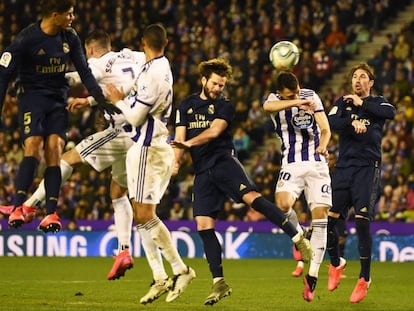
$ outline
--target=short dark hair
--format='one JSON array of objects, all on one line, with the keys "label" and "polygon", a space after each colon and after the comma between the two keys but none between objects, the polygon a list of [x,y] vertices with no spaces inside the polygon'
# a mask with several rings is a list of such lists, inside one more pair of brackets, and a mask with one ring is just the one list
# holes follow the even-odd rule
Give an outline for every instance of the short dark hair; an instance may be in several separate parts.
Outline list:
[{"label": "short dark hair", "polygon": [[201,76],[201,77],[205,77],[209,79],[213,73],[214,73],[222,77],[227,77],[225,78],[231,79],[232,77],[232,68],[231,66],[225,59],[221,58],[215,58],[205,61],[201,62],[198,66],[198,70]]},{"label": "short dark hair", "polygon": [[299,83],[297,77],[291,72],[286,71],[282,71],[277,75],[276,80],[276,88],[278,91],[282,91],[286,88],[290,90],[297,90]]},{"label": "short dark hair", "polygon": [[46,17],[52,14],[53,12],[62,13],[69,11],[72,7],[75,7],[76,1],[77,0],[41,0],[40,4],[42,16]]},{"label": "short dark hair", "polygon": [[150,48],[154,48],[153,49],[158,51],[162,51],[165,46],[167,42],[167,32],[164,26],[160,23],[156,23],[154,24],[149,25],[144,29],[143,33],[143,37]]},{"label": "short dark hair", "polygon": [[85,40],[85,44],[87,45],[93,42],[96,42],[99,47],[106,48],[110,46],[111,44],[111,40],[110,36],[106,31],[99,29],[93,31],[89,34],[88,35]]}]

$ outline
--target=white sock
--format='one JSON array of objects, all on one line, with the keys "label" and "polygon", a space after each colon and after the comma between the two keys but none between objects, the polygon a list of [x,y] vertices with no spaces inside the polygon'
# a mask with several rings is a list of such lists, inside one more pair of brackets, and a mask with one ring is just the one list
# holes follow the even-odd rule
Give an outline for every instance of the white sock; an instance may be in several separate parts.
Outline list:
[{"label": "white sock", "polygon": [[145,229],[149,232],[152,239],[157,246],[161,250],[164,257],[170,264],[174,275],[180,274],[187,271],[187,267],[184,263],[174,245],[169,231],[163,222],[157,217],[143,225]]},{"label": "white sock", "polygon": [[325,252],[327,240],[327,219],[317,219],[312,221],[312,229],[313,227],[312,235],[310,241],[314,255],[310,263],[309,271],[309,275],[317,278],[320,266],[323,260]]},{"label": "white sock", "polygon": [[298,219],[296,211],[292,208],[290,208],[288,212],[285,213],[285,215],[288,219],[290,221],[300,234],[303,234],[303,230],[302,227],[299,222]]},{"label": "white sock", "polygon": [[217,277],[213,278],[213,284],[214,284],[224,279],[224,277]]},{"label": "white sock", "polygon": [[131,204],[127,196],[122,196],[122,197],[111,201],[114,209],[114,219],[115,229],[117,233],[118,243],[118,250],[119,252],[125,248],[130,246],[132,226],[133,216],[133,212]]},{"label": "white sock", "polygon": [[[45,191],[44,180],[43,178],[38,187],[31,197],[26,200],[23,204],[27,206],[35,207],[37,206],[42,202],[44,202],[46,194]],[[62,177],[61,184],[62,185],[66,182],[71,175],[73,171],[73,168],[66,161],[62,160],[61,159],[60,165],[61,173]]]},{"label": "white sock", "polygon": [[137,228],[139,232],[141,239],[141,243],[145,252],[146,258],[151,269],[152,270],[153,278],[156,281],[160,280],[164,280],[169,277],[165,270],[162,257],[161,252],[157,246],[152,239],[150,234],[142,225],[138,225]]}]

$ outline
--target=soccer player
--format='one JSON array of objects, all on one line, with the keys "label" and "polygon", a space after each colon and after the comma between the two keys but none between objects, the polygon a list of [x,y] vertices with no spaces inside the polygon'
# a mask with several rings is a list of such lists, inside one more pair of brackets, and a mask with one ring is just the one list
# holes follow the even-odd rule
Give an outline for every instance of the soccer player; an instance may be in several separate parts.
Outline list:
[{"label": "soccer player", "polygon": [[234,154],[234,150],[231,127],[235,112],[233,105],[222,94],[227,82],[231,78],[232,68],[224,59],[210,59],[199,64],[198,68],[200,75],[202,88],[200,94],[194,94],[184,99],[179,105],[176,116],[175,140],[170,143],[175,149],[176,161],[175,174],[177,173],[185,149],[189,149],[192,159],[195,175],[193,191],[193,212],[197,225],[197,229],[203,243],[205,253],[213,279],[212,291],[205,300],[204,305],[213,305],[223,298],[231,294],[232,289],[224,280],[222,261],[222,249],[215,233],[215,221],[218,214],[223,208],[225,199],[229,196],[236,202],[244,202],[263,214],[271,221],[280,227],[289,235],[300,250],[305,261],[309,261],[312,256],[309,242],[301,235],[276,206],[267,200],[257,191],[256,187]]},{"label": "soccer player", "polygon": [[73,62],[85,86],[101,106],[105,105],[105,99],[101,89],[88,67],[79,37],[70,25],[74,19],[74,10],[75,0],[45,0],[41,2],[42,16],[41,20],[28,26],[19,33],[16,38],[4,51],[0,58],[0,112],[2,107],[9,81],[17,74],[19,117],[19,122],[24,142],[24,156],[19,168],[16,184],[16,194],[13,201],[13,211],[9,218],[9,225],[16,228],[25,223],[25,217],[21,207],[27,196],[27,192],[33,181],[36,169],[43,155],[47,166],[44,174],[46,194],[46,217],[41,221],[39,228],[45,232],[58,232],[62,227],[56,210],[61,181],[61,171],[59,167],[63,148],[66,142],[66,133],[68,126],[68,113],[66,109],[66,101],[68,86],[65,76],[69,60]]},{"label": "soccer player", "polygon": [[276,78],[276,85],[277,93],[270,93],[263,106],[264,110],[270,113],[276,132],[282,141],[282,165],[275,191],[275,198],[276,204],[284,213],[296,214],[292,207],[303,191],[307,205],[311,212],[311,228],[312,232],[310,241],[314,254],[311,260],[308,273],[304,278],[305,287],[303,293],[304,299],[309,302],[313,300],[320,266],[324,257],[326,245],[328,208],[332,205],[331,190],[331,183],[327,158],[328,154],[327,146],[331,135],[329,124],[322,102],[314,90],[300,88],[298,78],[291,72],[280,72]]},{"label": "soccer player", "polygon": [[338,247],[338,237],[335,226],[341,214],[346,215],[349,209],[353,206],[355,211],[355,225],[358,238],[358,249],[360,257],[360,272],[358,281],[350,297],[350,302],[355,303],[359,302],[365,298],[371,281],[370,272],[372,249],[372,236],[370,230],[370,223],[373,219],[375,205],[379,198],[380,194],[381,142],[384,124],[387,119],[393,119],[396,113],[395,107],[382,96],[371,95],[371,89],[374,84],[374,76],[371,68],[365,62],[351,68],[350,74],[352,93],[340,97],[330,111],[328,117],[331,128],[339,134],[339,155],[332,174],[333,205],[328,216],[328,235],[327,248],[330,258],[328,289],[332,291],[336,289],[339,284],[340,275],[346,264],[345,259],[339,256]]},{"label": "soccer player", "polygon": [[143,30],[142,44],[146,58],[146,62],[138,76],[134,88],[126,97],[122,89],[118,89],[112,84],[106,85],[107,98],[121,110],[130,125],[127,131],[134,143],[127,152],[126,166],[127,172],[128,192],[133,204],[135,221],[152,239],[156,246],[153,251],[146,254],[148,261],[157,260],[160,249],[165,259],[171,264],[172,271],[175,275],[174,279],[155,279],[147,295],[140,299],[143,304],[154,301],[168,290],[166,301],[170,302],[178,298],[196,275],[195,271],[184,263],[174,245],[167,227],[156,215],[156,207],[169,184],[174,164],[174,153],[171,146],[167,143],[169,133],[166,124],[172,110],[173,78],[168,59],[164,55],[164,49],[168,42],[165,28],[160,24],[151,24]]},{"label": "soccer player", "polygon": [[[63,185],[69,177],[73,170],[78,164],[87,163],[100,172],[111,166],[112,178],[110,188],[110,194],[114,210],[115,229],[118,237],[118,254],[115,258],[115,262],[107,277],[111,281],[124,275],[125,271],[133,266],[133,260],[129,251],[131,236],[133,216],[132,206],[127,195],[127,186],[125,162],[127,150],[133,143],[123,129],[125,119],[122,114],[110,115],[104,115],[109,121],[109,126],[103,131],[94,134],[84,139],[72,149],[64,153],[60,162],[60,167]],[[127,49],[117,52],[111,51],[111,43],[109,34],[101,30],[97,30],[88,35],[85,41],[85,48],[89,66],[94,76],[102,87],[107,83],[113,83],[119,87],[123,87],[127,91],[131,90],[142,66],[145,62],[145,54],[141,52],[135,52]],[[25,223],[32,221],[39,205],[45,200],[45,194],[44,179],[30,198],[23,203],[22,208]],[[92,97],[69,99],[68,110],[76,110],[97,104]],[[69,84],[76,84],[81,82],[78,72],[70,72],[65,75],[72,82]],[[6,215],[11,213],[13,206],[0,206],[0,212]]]}]

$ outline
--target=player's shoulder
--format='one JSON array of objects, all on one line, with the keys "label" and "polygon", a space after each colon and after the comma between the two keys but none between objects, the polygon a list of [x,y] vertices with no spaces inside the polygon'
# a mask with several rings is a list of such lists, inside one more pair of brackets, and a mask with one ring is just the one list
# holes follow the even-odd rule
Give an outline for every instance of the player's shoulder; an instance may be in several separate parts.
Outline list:
[{"label": "player's shoulder", "polygon": [[135,51],[128,48],[124,48],[117,52],[117,54],[122,58],[131,59],[131,60],[140,65],[142,65],[146,63],[145,53],[141,51]]},{"label": "player's shoulder", "polygon": [[381,103],[387,102],[388,104],[388,101],[384,96],[380,95],[371,95],[367,98],[369,98],[369,100],[374,102]]},{"label": "player's shoulder", "polygon": [[231,103],[231,102],[229,98],[223,95],[224,96],[222,96],[216,100],[217,103],[221,105],[225,105],[234,106]]},{"label": "player's shoulder", "polygon": [[22,42],[25,40],[31,40],[29,39],[37,40],[35,37],[36,33],[40,33],[40,28],[38,22],[34,22],[36,23],[32,23],[21,30],[17,35],[15,41],[18,42]]},{"label": "player's shoulder", "polygon": [[271,101],[280,100],[280,96],[276,93],[270,92],[267,97],[265,101]]},{"label": "player's shoulder", "polygon": [[181,101],[181,104],[188,104],[192,102],[201,101],[203,100],[201,99],[199,94],[197,93],[193,93],[186,97]]},{"label": "player's shoulder", "polygon": [[63,31],[67,36],[72,37],[78,37],[78,35],[75,29],[71,27],[69,27],[63,30]]},{"label": "player's shoulder", "polygon": [[300,97],[310,97],[314,95],[315,94],[316,94],[314,90],[307,88],[301,88],[299,92]]},{"label": "player's shoulder", "polygon": [[186,97],[179,103],[178,108],[181,109],[185,109],[190,106],[196,105],[197,103],[202,101],[199,95],[200,94],[195,93]]},{"label": "player's shoulder", "polygon": [[93,66],[100,67],[105,67],[109,60],[113,58],[116,53],[117,52],[109,51],[110,52],[106,53],[100,57],[90,57],[88,60],[88,64]]},{"label": "player's shoulder", "polygon": [[153,83],[158,85],[163,84],[168,84],[171,88],[173,83],[173,78],[171,68],[168,60],[164,57],[157,57],[145,63],[142,68],[142,73],[139,78],[139,79],[143,80],[147,80],[149,83]]}]

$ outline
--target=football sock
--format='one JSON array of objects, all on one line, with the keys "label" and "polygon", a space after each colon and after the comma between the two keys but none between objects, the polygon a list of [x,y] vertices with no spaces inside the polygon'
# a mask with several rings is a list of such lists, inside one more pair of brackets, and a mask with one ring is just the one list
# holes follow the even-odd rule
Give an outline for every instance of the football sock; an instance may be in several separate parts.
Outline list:
[{"label": "football sock", "polygon": [[165,280],[168,276],[165,270],[160,250],[154,242],[151,237],[148,231],[141,225],[136,225],[141,238],[141,243],[145,252],[145,256],[152,271],[154,281]]},{"label": "football sock", "polygon": [[298,220],[297,214],[295,210],[292,208],[290,208],[288,212],[285,213],[285,215],[289,220],[292,224],[297,230],[299,233],[303,234],[303,230]]},{"label": "football sock", "polygon": [[112,200],[113,207],[114,211],[114,219],[115,229],[117,233],[118,243],[118,250],[121,251],[123,247],[127,246],[129,247],[131,239],[132,224],[133,218],[133,212],[132,207],[129,200],[126,195],[120,198]]},{"label": "football sock", "polygon": [[340,237],[338,241],[338,246],[339,256],[341,257],[345,257],[345,249],[346,239]]},{"label": "football sock", "polygon": [[213,284],[214,284],[224,279],[224,277],[217,277],[213,278]]},{"label": "football sock", "polygon": [[292,238],[298,234],[298,232],[292,223],[290,223],[288,219],[281,210],[272,203],[266,199],[262,195],[253,201],[251,205],[254,209],[263,214],[268,220],[277,225],[289,236]]},{"label": "football sock", "polygon": [[[46,196],[44,182],[44,178],[40,183],[33,195],[24,202],[24,205],[34,207],[41,205],[39,204],[44,201]],[[62,160],[61,159],[60,166],[62,182],[62,185],[68,180],[71,175],[73,171],[73,168],[66,161]]]},{"label": "football sock", "polygon": [[317,282],[317,277],[314,277],[308,274],[306,277],[309,287],[312,292],[315,290]]},{"label": "football sock", "polygon": [[300,261],[297,261],[297,267],[303,268],[304,266],[304,262],[302,260],[298,260]]},{"label": "football sock", "polygon": [[338,247],[338,235],[336,229],[337,218],[332,217],[328,215],[327,236],[327,248],[326,248],[330,257],[330,261],[332,265],[336,267],[339,266],[340,262]]},{"label": "football sock", "polygon": [[22,161],[19,167],[16,182],[16,194],[12,204],[16,207],[21,206],[24,201],[26,200],[27,196],[27,192],[30,186],[32,185],[36,169],[37,169],[39,162],[35,157],[23,157]]},{"label": "football sock", "polygon": [[370,221],[366,219],[362,218],[355,218],[355,225],[358,237],[359,242],[358,247],[359,251],[361,268],[360,277],[364,277],[365,281],[369,281],[370,277],[371,256],[372,248],[372,236],[370,232]]},{"label": "football sock", "polygon": [[336,229],[338,233],[338,244],[339,256],[341,257],[345,257],[345,251],[346,239],[348,234],[347,230],[346,223],[345,219],[339,217],[336,225]]},{"label": "football sock", "polygon": [[204,251],[213,278],[223,278],[222,255],[222,249],[217,237],[214,229],[209,229],[205,230],[201,230],[197,232],[201,238],[203,243]]},{"label": "football sock", "polygon": [[152,239],[156,245],[161,251],[164,257],[170,264],[174,275],[180,274],[187,270],[187,266],[185,265],[173,243],[171,236],[169,231],[163,222],[157,217],[156,217],[144,224],[143,226],[149,233]]},{"label": "football sock", "polygon": [[51,214],[55,212],[57,208],[57,205],[60,189],[62,179],[61,178],[61,171],[59,166],[50,166],[52,167],[47,167],[44,174],[46,198],[46,214]]},{"label": "football sock", "polygon": [[324,257],[327,240],[327,219],[316,219],[312,221],[312,229],[313,227],[312,235],[310,241],[311,246],[314,253],[314,255],[311,260],[309,270],[309,275],[317,278],[318,276],[319,269]]}]

